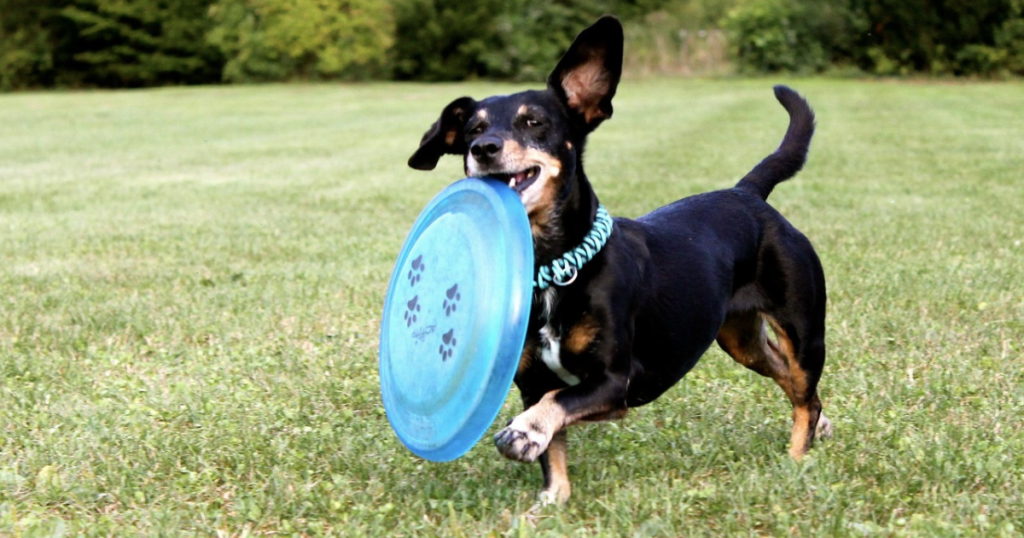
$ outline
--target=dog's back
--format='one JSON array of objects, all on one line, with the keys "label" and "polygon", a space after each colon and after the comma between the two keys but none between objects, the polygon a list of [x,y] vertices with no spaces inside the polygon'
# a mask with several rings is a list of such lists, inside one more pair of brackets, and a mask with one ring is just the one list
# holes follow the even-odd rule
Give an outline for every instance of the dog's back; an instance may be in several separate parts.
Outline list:
[{"label": "dog's back", "polygon": [[[776,185],[794,176],[804,165],[814,129],[814,115],[807,102],[789,87],[775,86],[775,95],[789,113],[790,122],[780,147],[753,168],[734,188],[691,196],[657,209],[633,221],[617,218],[617,226],[626,233],[642,238],[650,265],[641,271],[649,285],[638,287],[645,291],[645,297],[636,298],[639,308],[636,327],[635,354],[643,369],[633,372],[649,382],[633,384],[644,389],[643,393],[631,391],[629,405],[640,405],[654,399],[689,371],[718,337],[730,313],[739,311],[766,312],[776,310],[774,303],[782,297],[769,297],[765,290],[776,290],[781,284],[776,277],[787,269],[772,270],[781,251],[785,251],[785,259],[808,258],[804,264],[819,265],[808,240],[765,201]],[[687,266],[687,273],[663,271],[658,268]]]}]

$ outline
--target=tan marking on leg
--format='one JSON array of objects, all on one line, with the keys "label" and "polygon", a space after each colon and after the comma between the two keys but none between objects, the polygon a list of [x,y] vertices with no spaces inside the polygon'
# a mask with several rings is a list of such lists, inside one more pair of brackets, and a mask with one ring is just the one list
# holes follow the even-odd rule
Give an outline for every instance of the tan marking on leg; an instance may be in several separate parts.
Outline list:
[{"label": "tan marking on leg", "polygon": [[565,348],[573,354],[580,354],[586,350],[594,340],[600,329],[596,321],[591,315],[588,314],[583,316],[579,322],[571,328],[565,340]]},{"label": "tan marking on leg", "polygon": [[718,343],[732,358],[742,365],[763,376],[772,378],[783,390],[792,403],[793,398],[790,384],[787,359],[781,356],[780,350],[768,337],[765,327],[764,317],[760,314],[751,312],[746,314],[733,314],[727,319],[718,336]]},{"label": "tan marking on leg", "polygon": [[792,458],[798,461],[806,454],[808,448],[807,442],[809,431],[810,412],[807,406],[800,406],[793,409],[793,419],[794,423],[792,431],[789,453]]},{"label": "tan marking on leg", "polygon": [[546,451],[548,466],[547,482],[543,491],[540,495],[540,504],[561,504],[567,501],[571,494],[571,485],[568,477],[567,458],[567,436],[565,430],[560,430],[552,439]]},{"label": "tan marking on leg", "polygon": [[[814,436],[827,436],[831,431],[831,424],[820,412],[820,401],[815,394],[808,399],[808,383],[807,372],[800,367],[792,340],[775,318],[762,314],[732,314],[723,325],[718,336],[719,345],[739,363],[760,374],[771,378],[783,389],[793,406],[793,424],[789,453],[794,459],[799,460],[805,455]],[[774,342],[768,337],[765,327],[766,322],[772,329],[778,342]]]},{"label": "tan marking on leg", "polygon": [[773,345],[781,361],[785,366],[786,376],[783,376],[788,387],[787,393],[793,405],[798,406],[805,402],[806,374],[799,365],[792,341],[776,319],[770,316],[764,316],[775,334],[777,343]]},{"label": "tan marking on leg", "polygon": [[549,436],[568,425],[569,417],[562,406],[555,401],[556,395],[564,389],[558,389],[546,393],[538,403],[527,410],[525,414],[529,414],[534,421],[546,425],[545,431]]},{"label": "tan marking on leg", "polygon": [[[819,398],[815,395],[808,395],[810,389],[806,371],[800,365],[792,341],[786,332],[774,318],[767,316],[768,321],[776,335],[778,342],[779,354],[786,360],[788,368],[790,391],[790,398],[794,406],[793,413],[794,421],[789,451],[791,457],[798,461],[807,453],[818,431],[818,426],[821,417],[820,412],[821,406]],[[831,424],[822,425],[830,430]]]}]

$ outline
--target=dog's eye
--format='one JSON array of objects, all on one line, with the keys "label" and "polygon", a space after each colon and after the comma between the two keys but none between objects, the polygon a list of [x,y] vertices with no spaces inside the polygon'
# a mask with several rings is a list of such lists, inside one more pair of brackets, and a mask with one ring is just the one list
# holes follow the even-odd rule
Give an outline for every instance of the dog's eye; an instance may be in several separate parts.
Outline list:
[{"label": "dog's eye", "polygon": [[468,134],[473,136],[481,134],[485,129],[484,123],[478,123],[469,130]]},{"label": "dog's eye", "polygon": [[525,120],[525,122],[527,127],[534,128],[538,127],[542,125],[542,122],[539,120],[531,118],[529,118]]}]

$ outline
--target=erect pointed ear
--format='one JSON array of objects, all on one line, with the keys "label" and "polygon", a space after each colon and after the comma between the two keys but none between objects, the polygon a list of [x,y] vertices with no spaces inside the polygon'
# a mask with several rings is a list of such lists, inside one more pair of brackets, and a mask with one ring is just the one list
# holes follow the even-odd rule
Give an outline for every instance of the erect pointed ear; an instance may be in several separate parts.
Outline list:
[{"label": "erect pointed ear", "polygon": [[418,148],[408,161],[408,165],[412,168],[420,170],[434,170],[441,156],[445,154],[464,154],[467,150],[463,134],[465,124],[476,104],[475,100],[469,97],[462,97],[454,101],[445,107],[439,118],[424,135]]},{"label": "erect pointed ear", "polygon": [[587,128],[591,130],[612,115],[612,99],[615,94],[621,75],[623,55],[623,30],[621,24],[615,17],[605,16],[579,34],[548,78],[548,86],[560,96],[569,109],[579,114]]}]

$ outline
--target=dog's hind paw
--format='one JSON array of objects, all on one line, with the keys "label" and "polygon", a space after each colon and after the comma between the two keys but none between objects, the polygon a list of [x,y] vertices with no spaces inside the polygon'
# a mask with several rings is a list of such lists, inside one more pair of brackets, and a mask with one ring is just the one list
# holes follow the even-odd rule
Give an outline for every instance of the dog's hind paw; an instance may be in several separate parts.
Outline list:
[{"label": "dog's hind paw", "polygon": [[520,429],[514,421],[510,425],[497,433],[494,438],[495,445],[500,453],[510,459],[527,463],[532,463],[546,450],[550,440],[542,434],[528,429]]},{"label": "dog's hind paw", "polygon": [[817,424],[815,430],[814,438],[822,440],[831,438],[833,433],[833,427],[831,421],[822,413],[821,413]]}]

